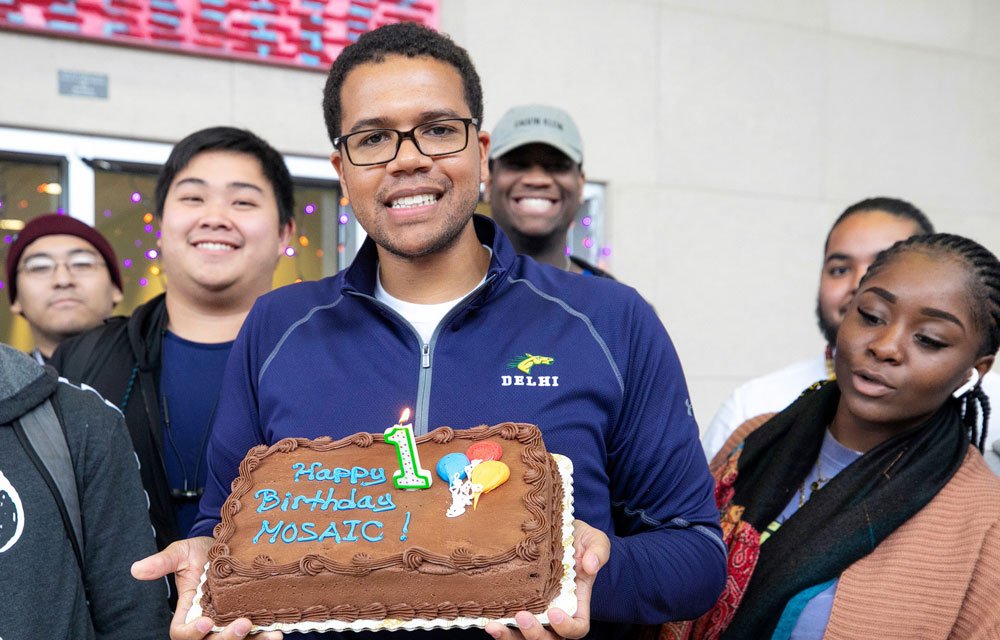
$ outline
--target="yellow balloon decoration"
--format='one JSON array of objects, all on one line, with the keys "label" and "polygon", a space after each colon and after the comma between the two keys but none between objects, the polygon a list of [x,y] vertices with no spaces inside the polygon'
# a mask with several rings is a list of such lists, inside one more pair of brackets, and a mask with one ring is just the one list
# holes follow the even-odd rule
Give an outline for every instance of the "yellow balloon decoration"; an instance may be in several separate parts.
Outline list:
[{"label": "yellow balloon decoration", "polygon": [[476,466],[472,471],[470,479],[472,483],[482,485],[483,490],[474,494],[473,505],[473,509],[476,509],[480,495],[491,491],[506,482],[510,476],[510,469],[505,463],[497,461],[485,461]]}]

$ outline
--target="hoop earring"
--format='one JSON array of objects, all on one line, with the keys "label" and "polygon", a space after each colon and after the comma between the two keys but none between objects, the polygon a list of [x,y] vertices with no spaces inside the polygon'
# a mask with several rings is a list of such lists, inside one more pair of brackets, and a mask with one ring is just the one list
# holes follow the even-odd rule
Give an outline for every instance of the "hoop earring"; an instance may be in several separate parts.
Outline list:
[{"label": "hoop earring", "polygon": [[980,381],[980,374],[976,368],[972,368],[970,378],[952,393],[955,398],[961,397],[973,389]]}]

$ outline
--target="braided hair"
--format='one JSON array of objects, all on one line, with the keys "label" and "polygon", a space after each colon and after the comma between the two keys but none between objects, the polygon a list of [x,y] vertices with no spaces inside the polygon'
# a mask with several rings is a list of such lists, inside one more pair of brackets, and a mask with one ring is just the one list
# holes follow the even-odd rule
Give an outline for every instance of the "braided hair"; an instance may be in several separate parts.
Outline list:
[{"label": "braided hair", "polygon": [[[910,237],[879,253],[860,282],[859,289],[873,276],[905,252],[918,251],[932,256],[955,259],[965,267],[968,277],[966,282],[972,303],[973,318],[983,337],[977,356],[995,355],[1000,347],[1000,262],[992,252],[973,240],[953,234],[937,233]],[[989,419],[991,411],[989,398],[983,390],[980,380],[973,388],[958,399],[962,415],[962,422],[967,430],[971,441],[976,444],[981,452],[985,450]],[[978,431],[977,426],[980,407],[982,411],[982,429]]]}]

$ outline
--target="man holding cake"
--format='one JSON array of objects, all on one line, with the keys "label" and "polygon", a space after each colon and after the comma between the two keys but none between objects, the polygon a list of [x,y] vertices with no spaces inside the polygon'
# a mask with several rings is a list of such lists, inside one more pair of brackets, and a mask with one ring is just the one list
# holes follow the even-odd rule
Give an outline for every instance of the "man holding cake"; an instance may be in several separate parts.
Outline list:
[{"label": "man holding cake", "polygon": [[[413,407],[412,429],[417,443],[446,441],[454,431],[513,422],[539,425],[547,451],[568,457],[573,463],[578,609],[572,617],[557,609],[545,611],[551,630],[523,611],[516,614],[517,630],[490,623],[485,630],[495,637],[545,638],[553,632],[566,637],[629,635],[629,626],[696,617],[713,605],[725,579],[725,554],[708,474],[679,361],[666,333],[650,306],[630,288],[606,279],[589,279],[519,257],[495,223],[473,215],[487,164],[490,136],[481,130],[482,98],[478,77],[467,53],[444,36],[415,24],[397,24],[372,31],[344,50],[331,69],[324,97],[324,115],[335,150],[331,160],[369,237],[351,267],[334,277],[284,288],[262,297],[247,318],[233,348],[208,449],[209,477],[193,536],[132,567],[143,580],[176,571],[181,598],[171,631],[175,638],[202,638],[213,626],[209,618],[186,620],[229,489],[248,492],[242,477],[257,463],[241,464],[251,447],[255,456],[287,437],[346,439],[356,432],[383,433],[404,407]],[[378,590],[378,547],[395,548],[407,533],[373,526],[361,534],[341,529],[338,540],[356,540],[358,552],[346,565],[303,556],[297,564],[272,563],[271,557],[302,538],[275,527],[275,515],[253,575],[333,571],[371,572],[370,588]],[[450,580],[489,553],[495,531],[512,524],[499,512],[482,534],[443,558],[429,555],[415,544],[401,552],[406,570],[440,574]],[[362,502],[349,483],[382,474],[360,467],[328,476],[342,481],[354,507]],[[227,624],[220,638],[243,637],[250,629],[250,620],[241,618]],[[213,548],[213,568],[236,553],[233,543]],[[308,510],[291,492],[277,509]],[[267,614],[272,621],[290,613],[277,607]],[[229,511],[217,533],[229,535]],[[372,439],[363,434],[350,439],[369,447]],[[258,512],[260,495],[245,492]],[[300,470],[316,469],[305,459]],[[445,524],[439,535],[453,535]]]}]

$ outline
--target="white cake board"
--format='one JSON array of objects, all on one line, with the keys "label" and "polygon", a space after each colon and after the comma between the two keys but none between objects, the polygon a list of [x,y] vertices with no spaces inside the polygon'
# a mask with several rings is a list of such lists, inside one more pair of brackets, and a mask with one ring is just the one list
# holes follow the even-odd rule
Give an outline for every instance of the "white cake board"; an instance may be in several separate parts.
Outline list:
[{"label": "white cake board", "polygon": [[[414,619],[405,621],[397,619],[360,619],[350,622],[335,620],[288,623],[277,622],[267,625],[252,625],[251,634],[277,630],[284,632],[366,631],[385,630],[391,631],[460,628],[484,628],[489,622],[497,622],[505,626],[517,626],[514,617],[500,619],[459,617],[452,619]],[[572,461],[564,455],[550,454],[556,462],[563,484],[562,534],[563,542],[563,575],[560,581],[560,591],[545,610],[558,607],[571,616],[576,615],[577,601],[575,590],[575,560],[574,537]],[[207,562],[192,605],[185,622],[189,623],[202,616],[201,598],[209,566]],[[534,616],[541,625],[549,625],[548,615],[544,612]],[[216,626],[211,629],[215,632],[224,631],[222,626]]]}]

